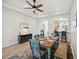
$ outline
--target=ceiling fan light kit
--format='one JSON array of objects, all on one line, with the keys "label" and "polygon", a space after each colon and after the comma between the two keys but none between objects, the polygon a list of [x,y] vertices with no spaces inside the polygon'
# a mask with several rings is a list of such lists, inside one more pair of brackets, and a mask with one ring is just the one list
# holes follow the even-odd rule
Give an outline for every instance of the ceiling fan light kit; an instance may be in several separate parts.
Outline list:
[{"label": "ceiling fan light kit", "polygon": [[39,8],[43,6],[43,4],[35,5],[36,0],[33,0],[33,3],[35,4],[32,4],[28,1],[25,2],[31,6],[32,7],[27,7],[25,4],[24,9],[36,9],[36,10],[33,10],[33,14],[34,13],[37,14],[35,13],[37,9],[38,12],[39,10],[39,12],[43,12],[43,10],[39,9]]}]

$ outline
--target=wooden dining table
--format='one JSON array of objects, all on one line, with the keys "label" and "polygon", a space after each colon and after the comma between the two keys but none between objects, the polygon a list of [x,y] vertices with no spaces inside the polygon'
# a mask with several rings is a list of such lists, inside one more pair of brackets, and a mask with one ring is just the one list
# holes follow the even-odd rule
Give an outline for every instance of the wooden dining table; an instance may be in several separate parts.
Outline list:
[{"label": "wooden dining table", "polygon": [[45,47],[46,49],[47,47],[48,55],[48,59],[51,59],[51,49],[54,44],[54,43],[58,41],[58,37],[53,37],[55,38],[47,38],[49,39],[43,38],[45,39],[41,40],[40,41],[41,46]]}]

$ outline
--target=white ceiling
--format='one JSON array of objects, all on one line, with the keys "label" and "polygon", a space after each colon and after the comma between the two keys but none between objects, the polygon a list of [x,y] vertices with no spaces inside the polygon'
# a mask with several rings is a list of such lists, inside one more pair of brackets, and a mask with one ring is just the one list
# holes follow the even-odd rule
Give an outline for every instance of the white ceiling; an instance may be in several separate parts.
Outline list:
[{"label": "white ceiling", "polygon": [[[3,7],[8,7],[6,8],[14,9],[14,10],[22,12],[29,16],[36,17],[46,17],[50,15],[55,15],[69,13],[71,11],[72,5],[73,0],[37,0],[36,4],[38,5],[39,4],[43,4],[43,7],[39,8],[45,11],[43,12],[42,13],[37,11],[38,15],[33,14],[33,11],[31,10],[24,9],[24,5],[28,5],[26,6],[31,7],[24,1],[26,0],[3,0]],[[33,4],[32,0],[28,0],[29,2]]]}]

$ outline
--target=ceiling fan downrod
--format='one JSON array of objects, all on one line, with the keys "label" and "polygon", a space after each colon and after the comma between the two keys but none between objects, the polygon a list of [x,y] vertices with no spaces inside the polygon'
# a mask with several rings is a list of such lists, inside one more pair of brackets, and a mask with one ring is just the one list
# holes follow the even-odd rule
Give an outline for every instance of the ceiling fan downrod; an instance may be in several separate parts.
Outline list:
[{"label": "ceiling fan downrod", "polygon": [[33,0],[34,4],[36,1],[37,0]]},{"label": "ceiling fan downrod", "polygon": [[36,0],[33,0],[34,4],[35,7],[35,4]]}]

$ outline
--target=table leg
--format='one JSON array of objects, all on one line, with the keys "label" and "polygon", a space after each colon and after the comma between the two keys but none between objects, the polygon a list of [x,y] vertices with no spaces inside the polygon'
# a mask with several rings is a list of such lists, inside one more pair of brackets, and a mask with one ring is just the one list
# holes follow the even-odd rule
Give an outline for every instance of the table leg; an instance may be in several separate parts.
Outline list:
[{"label": "table leg", "polygon": [[56,41],[55,48],[59,47],[58,46],[58,41]]},{"label": "table leg", "polygon": [[48,50],[48,59],[51,59],[51,48],[46,49]]}]

